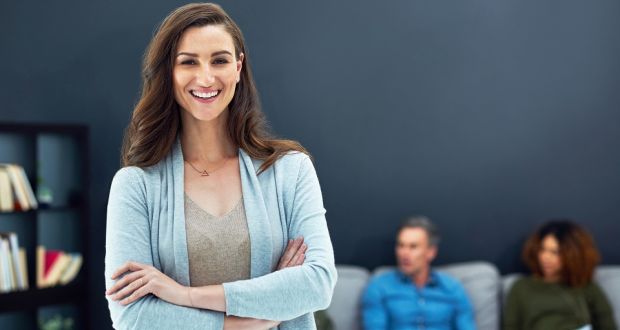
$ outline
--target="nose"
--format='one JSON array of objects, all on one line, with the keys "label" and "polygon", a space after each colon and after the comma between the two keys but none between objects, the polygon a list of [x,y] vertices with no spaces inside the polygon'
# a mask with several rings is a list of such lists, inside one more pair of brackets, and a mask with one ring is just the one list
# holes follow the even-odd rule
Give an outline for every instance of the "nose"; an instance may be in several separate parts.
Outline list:
[{"label": "nose", "polygon": [[215,80],[214,75],[211,68],[207,65],[206,66],[202,66],[199,70],[197,70],[195,78],[197,83],[201,85],[208,86],[212,85],[213,84]]}]

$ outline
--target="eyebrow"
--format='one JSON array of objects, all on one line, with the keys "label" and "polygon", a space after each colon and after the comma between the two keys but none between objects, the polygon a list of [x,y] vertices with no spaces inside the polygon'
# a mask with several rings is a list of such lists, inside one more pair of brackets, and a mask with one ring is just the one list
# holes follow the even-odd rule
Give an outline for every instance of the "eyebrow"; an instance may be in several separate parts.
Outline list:
[{"label": "eyebrow", "polygon": [[[212,57],[220,55],[227,54],[231,56],[233,56],[234,55],[230,52],[226,50],[220,50],[222,51],[217,51],[211,54],[211,58]],[[180,53],[177,53],[176,57],[178,57],[182,55],[184,55],[192,57],[198,57],[198,54],[194,53],[182,52],[178,52]]]}]

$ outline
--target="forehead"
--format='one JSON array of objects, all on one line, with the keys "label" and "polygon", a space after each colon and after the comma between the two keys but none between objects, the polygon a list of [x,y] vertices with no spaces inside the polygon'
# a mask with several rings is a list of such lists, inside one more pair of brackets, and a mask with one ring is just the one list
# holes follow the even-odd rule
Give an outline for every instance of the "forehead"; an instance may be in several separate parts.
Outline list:
[{"label": "forehead", "polygon": [[547,248],[557,248],[559,247],[559,243],[556,238],[552,235],[546,235],[542,240],[542,246],[543,246]]},{"label": "forehead", "polygon": [[424,243],[428,241],[428,235],[425,229],[419,228],[403,228],[398,235],[398,240],[400,243],[413,244],[417,244]]},{"label": "forehead", "polygon": [[209,53],[213,51],[227,50],[234,54],[234,44],[232,36],[226,31],[223,25],[205,25],[207,26],[191,27],[184,31],[179,41],[177,52],[205,53]]}]

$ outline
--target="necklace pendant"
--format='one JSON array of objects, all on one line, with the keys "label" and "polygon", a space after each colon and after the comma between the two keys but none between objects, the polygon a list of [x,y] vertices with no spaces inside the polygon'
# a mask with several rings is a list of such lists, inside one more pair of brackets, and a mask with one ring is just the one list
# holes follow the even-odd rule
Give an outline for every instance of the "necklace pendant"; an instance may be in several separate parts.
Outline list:
[{"label": "necklace pendant", "polygon": [[206,170],[202,170],[204,171],[200,172],[200,175],[203,176],[210,176],[208,172]]}]

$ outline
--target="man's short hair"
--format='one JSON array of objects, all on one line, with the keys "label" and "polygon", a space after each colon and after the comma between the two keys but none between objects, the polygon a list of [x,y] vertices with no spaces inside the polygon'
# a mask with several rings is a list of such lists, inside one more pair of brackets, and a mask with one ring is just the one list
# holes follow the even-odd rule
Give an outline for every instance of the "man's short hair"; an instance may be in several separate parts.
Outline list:
[{"label": "man's short hair", "polygon": [[429,245],[436,246],[440,243],[440,238],[438,230],[436,226],[428,217],[421,215],[415,215],[407,218],[402,222],[398,230],[398,235],[403,229],[410,228],[420,228],[426,231],[429,241]]}]

